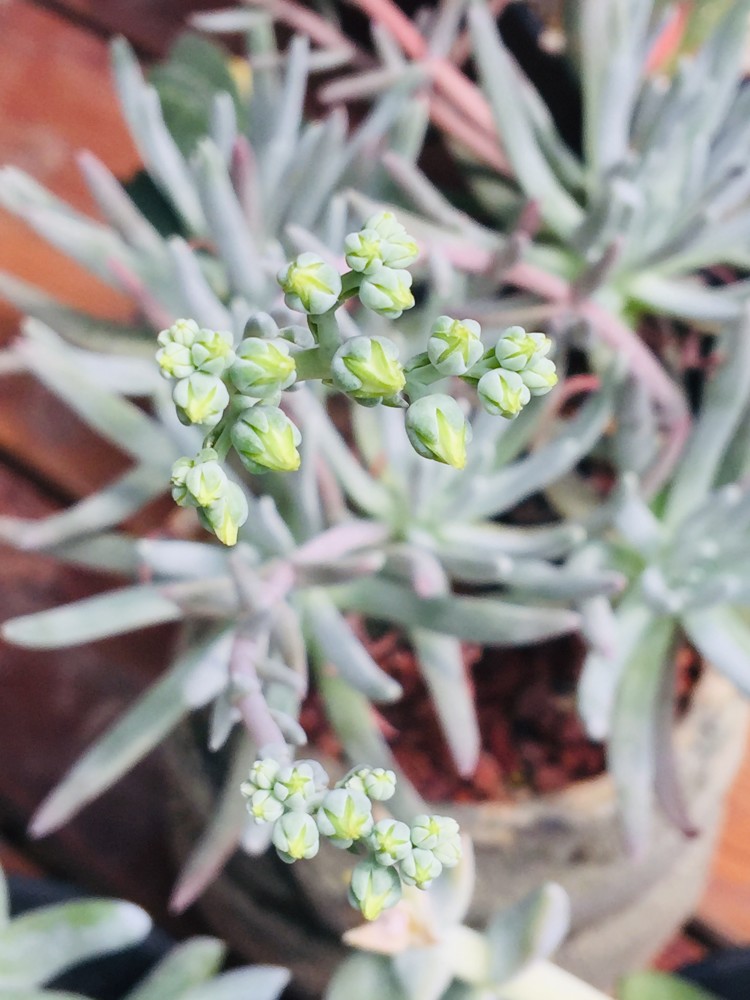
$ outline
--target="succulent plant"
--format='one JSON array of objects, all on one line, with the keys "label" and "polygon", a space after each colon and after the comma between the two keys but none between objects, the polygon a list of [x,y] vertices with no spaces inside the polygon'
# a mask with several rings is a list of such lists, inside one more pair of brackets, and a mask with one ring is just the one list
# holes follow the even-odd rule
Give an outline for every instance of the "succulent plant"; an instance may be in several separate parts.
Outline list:
[{"label": "succulent plant", "polygon": [[[593,739],[608,739],[608,761],[617,787],[629,842],[638,851],[647,843],[654,793],[669,816],[688,832],[701,817],[689,818],[682,800],[672,757],[672,722],[674,698],[673,647],[683,632],[707,661],[733,681],[744,694],[750,693],[750,627],[746,610],[750,601],[746,535],[750,509],[746,440],[748,407],[750,403],[750,354],[747,318],[726,328],[718,343],[719,365],[705,384],[700,412],[669,487],[650,504],[644,499],[638,474],[643,457],[643,440],[624,429],[618,461],[620,478],[610,502],[613,527],[605,563],[626,573],[630,582],[613,615],[610,639],[588,655],[580,683],[579,700],[581,714]],[[586,612],[601,623],[610,613],[595,597]]]},{"label": "succulent plant", "polygon": [[[87,899],[42,907],[11,918],[8,906],[8,889],[0,868],[0,995],[28,1000],[85,1000],[77,994],[45,989],[44,985],[81,963],[136,945],[145,938],[152,926],[149,916],[136,905],[121,901]],[[289,981],[289,973],[283,968],[268,966],[239,968],[216,976],[226,952],[223,943],[210,937],[195,937],[174,948],[127,997],[151,1000],[169,995],[177,1000],[200,997],[206,1000],[218,1000],[232,992],[250,992],[260,1000],[277,1000]]]},{"label": "succulent plant", "polygon": [[519,902],[498,911],[481,932],[463,924],[474,888],[473,854],[470,841],[465,837],[461,863],[436,881],[429,895],[406,888],[401,900],[374,922],[345,932],[344,941],[358,950],[337,968],[326,994],[326,1000],[343,1000],[356,994],[364,1000],[449,1000],[477,1000],[496,995],[508,1000],[533,1000],[544,995],[570,1000],[600,1000],[602,995],[546,961],[567,935],[570,903],[563,888],[550,882]]}]

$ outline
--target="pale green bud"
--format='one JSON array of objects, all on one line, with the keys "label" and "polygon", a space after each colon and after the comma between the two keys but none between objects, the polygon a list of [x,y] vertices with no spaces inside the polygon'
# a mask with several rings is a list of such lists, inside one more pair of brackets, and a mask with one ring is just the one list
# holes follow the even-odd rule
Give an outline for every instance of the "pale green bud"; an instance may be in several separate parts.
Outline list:
[{"label": "pale green bud", "polygon": [[161,346],[156,355],[163,375],[168,378],[184,379],[197,372],[218,376],[223,374],[234,358],[232,333],[226,332],[218,332],[207,329],[202,329],[192,320],[178,320],[173,326],[159,333],[157,340]]},{"label": "pale green bud", "polygon": [[385,317],[395,319],[401,316],[404,311],[413,307],[414,299],[411,289],[412,277],[409,271],[394,269],[384,265],[372,274],[365,277],[360,284],[359,293],[360,300],[364,306]]},{"label": "pale green bud", "polygon": [[368,840],[377,861],[381,864],[387,866],[403,860],[412,850],[409,827],[405,823],[392,819],[385,819],[377,822],[373,828]]},{"label": "pale green bud", "polygon": [[443,866],[431,850],[415,847],[399,864],[399,871],[403,882],[421,889],[426,889],[431,883],[436,878],[441,874]]},{"label": "pale green bud", "polygon": [[243,338],[277,339],[280,335],[280,331],[278,325],[271,315],[263,311],[252,312],[246,321],[243,333]]},{"label": "pale green bud", "polygon": [[301,441],[301,435],[297,427],[279,408],[266,405],[258,405],[244,411],[232,427],[231,436],[232,443],[246,468],[253,473],[263,473],[269,471],[293,471],[299,468],[301,459],[297,448]]},{"label": "pale green bud", "polygon": [[261,824],[277,821],[284,812],[284,805],[273,795],[272,791],[264,789],[259,789],[254,792],[247,803],[247,807],[248,811],[256,823]]},{"label": "pale green bud", "polygon": [[371,799],[378,801],[387,801],[395,794],[397,781],[395,773],[391,770],[380,768],[364,769],[360,772],[365,792]]},{"label": "pale green bud", "polygon": [[229,392],[220,377],[198,372],[177,382],[172,394],[180,422],[187,424],[201,424],[207,426],[214,426],[219,422],[229,402]]},{"label": "pale green bud", "polygon": [[247,520],[249,513],[248,502],[240,486],[228,480],[221,498],[206,507],[199,509],[199,517],[203,524],[216,535],[223,544],[229,546],[236,545],[239,527]]},{"label": "pale green bud", "polygon": [[372,860],[363,860],[356,865],[352,873],[349,891],[349,900],[354,909],[359,909],[366,920],[376,920],[384,910],[394,906],[401,899],[402,893],[401,880],[393,867],[384,867]]},{"label": "pale green bud", "polygon": [[248,776],[248,783],[256,789],[270,790],[273,786],[281,766],[278,760],[270,757],[256,760],[251,767]]},{"label": "pale green bud", "polygon": [[332,845],[346,849],[351,846],[353,842],[367,836],[373,828],[372,805],[367,796],[356,790],[345,788],[336,788],[326,794],[316,814],[316,819],[320,832],[331,840]]},{"label": "pale green bud", "polygon": [[479,361],[485,351],[480,338],[481,330],[479,323],[469,319],[455,320],[447,316],[440,316],[433,325],[427,351],[430,362],[442,374],[448,376],[459,376],[464,374]]},{"label": "pale green bud", "polygon": [[413,448],[422,456],[460,469],[464,467],[466,462],[466,446],[471,438],[471,429],[457,401],[446,394],[432,394],[423,397],[410,405],[406,415],[406,431]]},{"label": "pale green bud", "polygon": [[414,823],[411,833],[411,838],[414,845],[424,849],[429,849],[445,868],[456,867],[461,857],[462,851],[459,826],[456,820],[451,817],[433,816],[418,816]]},{"label": "pale green bud", "polygon": [[520,377],[532,396],[540,396],[547,393],[557,384],[558,378],[555,364],[551,359],[544,357],[532,360],[529,366],[520,373]]},{"label": "pale green bud", "polygon": [[368,229],[363,229],[358,232],[347,235],[344,242],[345,258],[348,265],[352,270],[365,274],[371,274],[383,266],[384,261],[382,249],[383,241],[376,231]]},{"label": "pale green bud", "polygon": [[285,294],[285,302],[289,308],[312,315],[319,315],[332,309],[338,302],[341,291],[341,278],[337,270],[314,253],[307,252],[302,254],[279,271],[277,278],[278,282]]},{"label": "pale green bud", "polygon": [[396,269],[408,268],[419,256],[419,248],[416,242],[398,221],[392,212],[385,210],[374,214],[366,221],[363,230],[374,233],[381,239],[381,254],[383,263],[387,266]]},{"label": "pale green bud", "polygon": [[272,841],[280,858],[287,863],[292,863],[297,860],[313,858],[319,851],[319,833],[315,822],[309,814],[297,811],[286,813],[275,822],[272,837]]},{"label": "pale green bud", "polygon": [[253,337],[241,341],[236,353],[236,359],[229,372],[231,380],[241,393],[256,398],[266,398],[288,388],[296,380],[296,370],[295,361],[291,356],[289,343],[282,339],[269,340]]},{"label": "pale green bud", "polygon": [[223,495],[228,481],[226,474],[219,464],[217,454],[213,449],[208,448],[202,450],[194,459],[181,458],[173,465],[171,481],[173,498],[179,506],[205,507],[215,502]]},{"label": "pale green bud", "polygon": [[398,350],[388,338],[359,336],[347,340],[335,353],[331,363],[332,380],[337,387],[359,401],[373,403],[393,399],[405,386],[404,370],[398,359]]},{"label": "pale green bud", "polygon": [[488,412],[508,418],[514,418],[530,400],[530,391],[523,381],[519,373],[502,369],[495,369],[484,374],[478,382],[477,391],[481,403]]},{"label": "pale green bud", "polygon": [[273,784],[273,793],[279,801],[283,802],[285,808],[292,811],[304,811],[312,804],[316,796],[316,772],[308,761],[299,761],[294,764],[283,766],[279,771]]},{"label": "pale green bud", "polygon": [[495,356],[501,367],[507,370],[520,372],[525,369],[534,358],[540,358],[548,354],[552,345],[551,340],[542,333],[527,333],[520,325],[509,328],[503,332],[495,347]]}]

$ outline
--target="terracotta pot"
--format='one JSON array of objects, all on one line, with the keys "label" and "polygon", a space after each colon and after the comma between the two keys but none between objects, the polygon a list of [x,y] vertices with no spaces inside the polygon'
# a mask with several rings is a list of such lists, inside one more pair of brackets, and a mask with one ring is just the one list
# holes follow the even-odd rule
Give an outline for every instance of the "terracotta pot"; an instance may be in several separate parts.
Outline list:
[{"label": "terracotta pot", "polygon": [[[474,840],[479,873],[470,921],[480,926],[499,905],[515,900],[547,879],[559,882],[570,892],[573,906],[573,931],[555,961],[593,985],[607,990],[625,972],[645,963],[661,948],[694,909],[703,886],[728,789],[739,763],[746,733],[747,706],[727,681],[708,671],[695,689],[692,706],[676,731],[678,759],[691,812],[701,832],[689,840],[657,816],[649,852],[636,861],[625,856],[621,846],[613,786],[607,775],[574,784],[563,792],[514,804],[436,805],[436,811],[453,813]],[[270,854],[256,859],[238,853],[199,904],[222,936],[247,959],[280,962],[292,968],[301,991],[308,996],[322,991],[336,962],[344,954],[338,940],[342,931],[358,921],[345,901],[345,855],[327,846],[314,861],[288,867]],[[173,746],[174,796],[179,813],[177,850],[185,853],[214,809],[215,790],[206,772],[206,761],[190,731],[184,728]]]}]

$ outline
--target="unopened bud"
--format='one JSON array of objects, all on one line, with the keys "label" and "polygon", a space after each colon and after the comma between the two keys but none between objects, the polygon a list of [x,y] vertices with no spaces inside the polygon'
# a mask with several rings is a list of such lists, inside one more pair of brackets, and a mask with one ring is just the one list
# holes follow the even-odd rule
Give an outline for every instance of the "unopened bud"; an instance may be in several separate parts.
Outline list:
[{"label": "unopened bud", "polygon": [[442,374],[448,376],[459,376],[464,374],[480,360],[484,351],[481,339],[481,329],[478,323],[470,319],[455,320],[447,316],[440,316],[433,325],[427,351],[431,364]]},{"label": "unopened bud", "polygon": [[319,851],[319,833],[315,822],[309,814],[302,812],[288,812],[275,821],[273,830],[272,841],[280,858],[287,863],[292,863],[297,860],[313,858]]},{"label": "unopened bud", "polygon": [[337,847],[348,848],[355,841],[367,836],[373,828],[372,806],[367,796],[355,790],[344,788],[338,788],[327,792],[316,815],[319,830]]},{"label": "unopened bud", "polygon": [[172,394],[180,422],[187,424],[199,424],[207,426],[214,426],[219,422],[229,402],[229,393],[222,380],[217,376],[197,372],[192,375],[177,382]]},{"label": "unopened bud", "polygon": [[461,469],[466,464],[466,446],[471,436],[471,430],[458,403],[452,397],[442,394],[432,394],[423,397],[411,404],[406,415],[406,428],[409,439],[416,452],[426,458]]},{"label": "unopened bud", "polygon": [[409,271],[384,266],[362,280],[359,290],[359,296],[363,305],[382,316],[393,319],[400,317],[404,311],[413,307],[414,299],[411,289],[412,277]]},{"label": "unopened bud", "polygon": [[222,543],[231,547],[237,543],[238,531],[248,518],[249,512],[247,500],[244,493],[238,484],[227,481],[222,495],[214,502],[205,507],[199,509],[199,516],[203,524],[212,531]]},{"label": "unopened bud", "polygon": [[488,412],[508,418],[514,418],[530,400],[530,390],[524,383],[520,374],[514,371],[507,371],[500,368],[485,373],[478,382],[477,391],[481,403]]},{"label": "unopened bud", "polygon": [[548,354],[552,345],[551,339],[541,333],[527,333],[521,326],[513,326],[504,331],[495,346],[495,356],[501,367],[507,370],[521,372],[529,365],[532,359],[541,358]]},{"label": "unopened bud", "polygon": [[374,403],[395,398],[405,385],[404,370],[398,359],[398,353],[394,344],[386,338],[359,336],[346,341],[336,352],[331,363],[332,378],[337,387],[359,401]]},{"label": "unopened bud", "polygon": [[296,375],[295,361],[291,356],[289,343],[282,339],[269,340],[252,337],[242,341],[237,349],[235,361],[230,370],[230,378],[238,390],[245,395],[257,398],[266,398],[288,388],[295,381]]},{"label": "unopened bud", "polygon": [[276,407],[265,405],[257,405],[243,412],[232,428],[231,435],[232,443],[246,468],[254,474],[270,471],[293,471],[298,469],[301,461],[298,449],[301,439],[299,430],[283,411]]},{"label": "unopened bud", "polygon": [[197,372],[218,376],[222,375],[234,358],[232,334],[224,331],[220,332],[200,328],[194,320],[178,320],[169,328],[160,332],[156,340],[161,346],[156,355],[163,375],[168,378],[184,379]]},{"label": "unopened bud", "polygon": [[285,302],[289,308],[312,315],[320,315],[332,309],[338,302],[341,291],[341,278],[337,270],[316,254],[305,252],[285,266],[277,275],[277,279],[285,295]]},{"label": "unopened bud", "polygon": [[404,859],[412,850],[409,827],[403,822],[391,819],[384,819],[376,823],[368,839],[377,861],[381,864],[386,866],[394,864]]},{"label": "unopened bud", "polygon": [[403,882],[421,889],[426,889],[435,878],[439,877],[442,871],[442,865],[431,850],[415,847],[399,864],[399,871]]},{"label": "unopened bud", "polygon": [[349,900],[354,909],[359,909],[366,920],[375,920],[384,910],[394,906],[401,899],[402,893],[401,880],[393,867],[385,867],[372,860],[365,860],[358,863],[353,870],[349,892]]}]

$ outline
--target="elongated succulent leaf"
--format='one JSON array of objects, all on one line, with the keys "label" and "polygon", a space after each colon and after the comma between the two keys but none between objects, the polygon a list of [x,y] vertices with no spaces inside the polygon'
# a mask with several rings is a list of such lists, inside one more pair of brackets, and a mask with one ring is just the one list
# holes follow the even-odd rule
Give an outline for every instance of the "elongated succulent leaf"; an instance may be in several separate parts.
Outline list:
[{"label": "elongated succulent leaf", "polygon": [[339,965],[327,989],[325,996],[326,1000],[351,1000],[356,997],[360,1000],[409,1000],[407,995],[393,973],[390,961],[386,957],[365,952],[355,952]]},{"label": "elongated succulent leaf", "polygon": [[629,658],[622,676],[614,709],[608,752],[608,765],[615,783],[626,845],[633,855],[640,855],[646,849],[652,824],[657,747],[656,730],[660,714],[659,696],[663,689],[663,671],[669,669],[666,659],[669,654],[674,636],[675,622],[667,617],[653,619]]},{"label": "elongated succulent leaf", "polygon": [[690,611],[684,616],[682,623],[690,639],[705,658],[739,688],[742,693],[750,696],[750,624],[742,616],[738,610],[725,606],[719,606]]},{"label": "elongated succulent leaf", "polygon": [[243,996],[250,997],[254,1000],[277,1000],[289,982],[290,974],[286,969],[274,966],[258,966],[251,968],[240,968],[225,973],[211,980],[192,987],[182,995],[182,1000],[235,1000]]},{"label": "elongated succulent leaf", "polygon": [[305,619],[309,642],[314,643],[320,653],[345,681],[374,701],[396,701],[401,695],[401,686],[377,665],[335,606],[323,592],[316,589],[307,595],[305,601],[306,612]]},{"label": "elongated succulent leaf", "polygon": [[232,641],[232,633],[224,632],[195,648],[179,659],[163,678],[158,681],[81,757],[42,805],[32,821],[31,828],[34,835],[42,836],[58,828],[87,803],[115,782],[159,743],[189,711],[208,703],[226,684],[228,662]]},{"label": "elongated succulent leaf", "polygon": [[39,986],[82,961],[131,946],[142,940],[151,928],[150,918],[142,909],[130,903],[100,900],[90,900],[40,908],[16,918],[0,934],[0,990]]},{"label": "elongated succulent leaf", "polygon": [[516,976],[527,966],[549,957],[561,944],[568,931],[570,919],[570,901],[564,889],[555,883],[548,883],[509,908],[500,911],[489,922],[486,932],[491,951],[491,981],[499,985]]},{"label": "elongated succulent leaf", "polygon": [[219,969],[225,956],[226,948],[222,941],[210,937],[194,937],[173,948],[135,989],[128,994],[126,1000],[180,1000],[187,990],[210,979]]},{"label": "elongated succulent leaf", "polygon": [[409,588],[385,579],[369,579],[330,589],[329,593],[341,608],[410,627],[419,626],[467,640],[489,645],[512,646],[537,642],[576,630],[580,624],[580,617],[575,612],[554,608],[534,608],[508,603],[491,597],[462,597],[456,596],[421,599]]},{"label": "elongated succulent leaf", "polygon": [[239,792],[240,785],[247,775],[256,755],[255,748],[243,733],[238,745],[234,747],[221,794],[211,820],[181,871],[170,902],[171,908],[180,913],[198,897],[217,876],[223,866],[240,844],[243,831],[249,820],[245,801]]},{"label": "elongated succulent leaf", "polygon": [[409,633],[418,658],[420,669],[436,708],[442,729],[459,773],[466,777],[472,776],[476,768],[480,746],[480,736],[472,688],[465,664],[460,642],[453,637],[439,634],[425,629],[414,629]]}]

